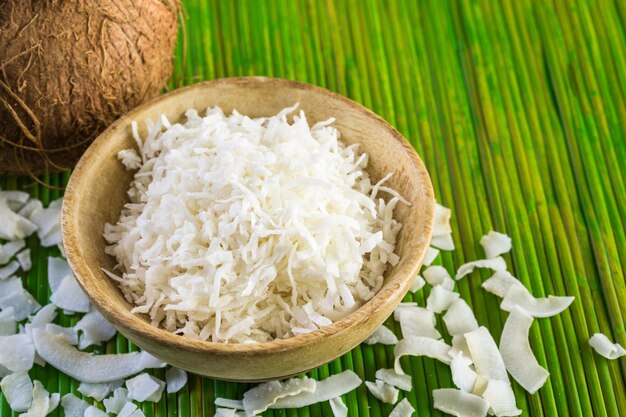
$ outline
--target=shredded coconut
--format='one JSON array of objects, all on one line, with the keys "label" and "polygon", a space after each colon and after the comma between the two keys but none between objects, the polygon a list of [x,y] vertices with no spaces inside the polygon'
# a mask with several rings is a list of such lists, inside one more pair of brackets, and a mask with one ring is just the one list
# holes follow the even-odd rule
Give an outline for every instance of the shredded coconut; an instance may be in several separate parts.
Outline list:
[{"label": "shredded coconut", "polygon": [[[327,122],[309,126],[303,112],[288,122],[289,109],[273,117],[253,119],[235,112],[227,117],[220,108],[210,108],[203,118],[194,110],[187,111],[185,124],[171,124],[163,117],[155,123],[148,123],[148,134],[142,141],[133,125],[141,162],[128,191],[130,203],[126,204],[116,225],[106,224],[104,236],[110,244],[106,251],[118,260],[116,271],[106,271],[119,285],[128,301],[135,305],[133,312],[149,314],[152,324],[191,338],[222,342],[261,342],[313,331],[347,315],[372,297],[382,287],[384,270],[400,261],[394,251],[396,236],[402,226],[393,217],[394,207],[404,199],[384,184],[391,174],[373,185],[366,169],[369,155],[360,153],[356,144],[347,146],[340,141],[340,132]],[[122,153],[122,161],[129,167],[138,164],[138,159]],[[376,195],[383,192],[390,195],[388,202]]]}]

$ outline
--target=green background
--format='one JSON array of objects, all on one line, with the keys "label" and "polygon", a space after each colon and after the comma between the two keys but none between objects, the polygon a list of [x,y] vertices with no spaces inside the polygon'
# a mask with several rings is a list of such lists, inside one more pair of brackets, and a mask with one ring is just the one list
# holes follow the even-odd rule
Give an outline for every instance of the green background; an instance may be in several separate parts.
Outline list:
[{"label": "green background", "polygon": [[[345,95],[370,108],[398,128],[415,147],[431,173],[438,201],[453,209],[453,234],[458,249],[437,259],[452,272],[463,262],[483,257],[478,239],[491,229],[511,234],[515,248],[506,257],[514,274],[536,295],[572,295],[577,298],[569,310],[554,318],[537,320],[531,328],[531,342],[538,361],[552,373],[545,386],[535,395],[528,395],[514,382],[517,401],[526,416],[615,416],[626,414],[626,360],[610,361],[593,354],[586,341],[595,332],[603,332],[625,346],[626,185],[626,1],[541,1],[317,1],[295,0],[257,1],[216,1],[186,0],[185,4],[188,41],[185,66],[178,46],[173,86],[227,76],[262,75],[287,78],[316,84]],[[213,416],[215,395],[238,399],[247,386],[191,376],[189,384],[178,394],[142,406],[147,416]],[[421,416],[442,415],[431,408],[431,390],[452,385],[449,368],[428,358],[403,359],[404,367],[413,375],[414,391],[405,394]],[[309,374],[319,378],[352,368],[364,379],[373,380],[375,370],[392,365],[393,347],[363,346]],[[481,290],[479,273],[458,282],[461,296],[472,305],[479,323],[488,327],[498,341],[506,314],[499,309],[499,299]],[[44,304],[48,296],[45,257],[58,251],[41,249],[31,237],[36,263],[25,279],[26,287]],[[344,397],[352,416],[387,416],[392,408],[373,398],[363,386]],[[50,392],[76,392],[78,383],[48,367],[35,367],[30,376],[42,380]],[[26,179],[0,178],[1,187],[25,189],[47,202],[62,193],[38,186]],[[327,403],[298,410],[283,410],[265,413],[278,416],[329,416],[331,412]],[[119,335],[98,352],[125,352],[135,348]],[[64,185],[67,174],[42,178],[53,185]],[[428,291],[407,297],[423,305]],[[0,402],[0,416],[11,415],[5,399]],[[58,322],[73,325],[78,319],[62,316]]]}]

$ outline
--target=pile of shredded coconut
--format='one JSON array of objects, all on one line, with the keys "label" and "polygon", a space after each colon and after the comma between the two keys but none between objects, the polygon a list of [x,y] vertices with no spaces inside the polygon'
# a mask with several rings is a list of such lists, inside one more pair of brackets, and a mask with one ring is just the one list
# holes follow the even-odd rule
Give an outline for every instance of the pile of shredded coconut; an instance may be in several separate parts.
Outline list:
[{"label": "pile of shredded coconut", "polygon": [[[185,124],[172,124],[163,116],[156,123],[148,122],[148,135],[142,142],[135,123],[132,129],[140,151],[124,150],[118,156],[128,169],[137,169],[128,192],[131,201],[124,206],[118,224],[106,224],[104,235],[109,244],[106,251],[117,259],[116,271],[106,271],[118,283],[128,301],[135,305],[132,312],[149,314],[152,324],[191,338],[222,342],[255,343],[310,332],[332,323],[359,307],[380,289],[387,266],[397,264],[399,258],[394,252],[396,236],[402,226],[392,216],[397,202],[405,202],[398,193],[383,185],[390,175],[373,185],[366,169],[369,155],[359,152],[357,143],[346,147],[332,119],[309,126],[303,111],[289,123],[287,116],[295,106],[268,118],[251,118],[235,112],[227,117],[220,108],[210,108],[203,117],[194,110],[187,111]],[[386,202],[380,195],[381,191],[392,195]]]}]

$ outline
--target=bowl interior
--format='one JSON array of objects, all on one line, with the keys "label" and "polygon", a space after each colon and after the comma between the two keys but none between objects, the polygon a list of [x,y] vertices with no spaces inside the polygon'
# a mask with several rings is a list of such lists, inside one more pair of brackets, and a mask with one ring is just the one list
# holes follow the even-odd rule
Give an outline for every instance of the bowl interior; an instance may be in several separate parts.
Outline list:
[{"label": "bowl interior", "polygon": [[[151,326],[146,327],[146,319],[129,313],[130,307],[113,281],[102,272],[101,268],[112,268],[116,262],[112,257],[104,254],[105,241],[102,236],[105,223],[116,222],[123,205],[128,201],[126,193],[133,175],[117,159],[117,152],[135,146],[131,132],[131,121],[137,120],[141,137],[146,134],[145,123],[147,119],[155,120],[163,114],[172,122],[184,121],[184,112],[190,108],[197,109],[202,114],[207,107],[220,106],[227,114],[234,110],[253,117],[274,115],[284,108],[299,103],[310,124],[333,117],[345,143],[361,143],[360,149],[370,155],[368,170],[374,181],[391,172],[395,173],[388,183],[413,205],[398,205],[395,216],[403,225],[397,244],[397,253],[400,257],[399,265],[387,271],[383,288],[374,298],[358,310],[373,309],[385,303],[399,303],[418,270],[430,242],[433,217],[434,197],[428,174],[417,154],[401,135],[379,117],[363,107],[345,98],[317,87],[285,80],[250,77],[218,80],[194,85],[170,93],[129,113],[111,126],[92,144],[75,169],[67,189],[63,210],[63,233],[68,259],[80,283],[96,306],[120,328],[121,321],[125,324],[122,332],[128,336],[150,332],[154,335],[171,341],[182,338]],[[276,341],[254,345],[242,345],[187,341],[198,349],[212,345],[212,349],[260,350],[282,341]],[[343,328],[349,321],[349,316],[319,331],[319,336]],[[318,332],[284,340],[307,341]]]}]

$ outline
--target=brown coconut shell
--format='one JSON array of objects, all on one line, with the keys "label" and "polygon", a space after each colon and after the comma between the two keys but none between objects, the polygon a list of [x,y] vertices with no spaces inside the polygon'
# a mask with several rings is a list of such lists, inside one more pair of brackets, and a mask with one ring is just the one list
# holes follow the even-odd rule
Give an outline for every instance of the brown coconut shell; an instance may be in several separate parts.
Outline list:
[{"label": "brown coconut shell", "polygon": [[72,167],[92,140],[108,125],[124,113],[156,95],[163,89],[172,73],[172,62],[177,33],[178,0],[7,0],[0,2],[0,173],[19,174],[38,174],[63,170]]}]

